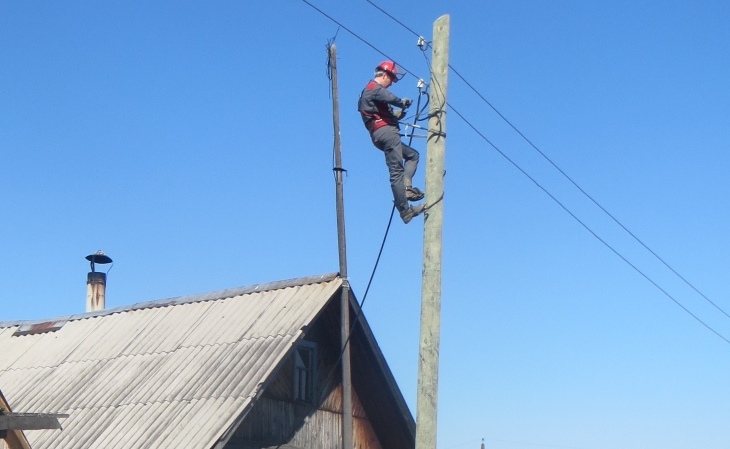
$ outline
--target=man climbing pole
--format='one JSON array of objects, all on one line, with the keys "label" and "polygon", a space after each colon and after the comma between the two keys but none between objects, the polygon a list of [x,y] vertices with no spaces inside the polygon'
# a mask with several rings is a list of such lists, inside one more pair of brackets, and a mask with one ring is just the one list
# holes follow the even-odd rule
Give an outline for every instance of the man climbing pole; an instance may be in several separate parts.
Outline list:
[{"label": "man climbing pole", "polygon": [[[358,107],[365,126],[369,132],[374,145],[384,153],[390,176],[390,182],[396,207],[404,223],[409,223],[411,219],[423,212],[425,204],[409,205],[408,201],[421,201],[425,194],[417,188],[412,186],[412,178],[416,171],[419,158],[419,154],[416,150],[401,142],[399,132],[399,121],[405,114],[406,109],[413,103],[409,98],[400,98],[387,90],[390,85],[398,81],[397,74],[397,67],[393,61],[383,61],[376,67],[374,78],[366,85],[359,98]],[[394,110],[391,106],[397,106],[400,110]]]}]

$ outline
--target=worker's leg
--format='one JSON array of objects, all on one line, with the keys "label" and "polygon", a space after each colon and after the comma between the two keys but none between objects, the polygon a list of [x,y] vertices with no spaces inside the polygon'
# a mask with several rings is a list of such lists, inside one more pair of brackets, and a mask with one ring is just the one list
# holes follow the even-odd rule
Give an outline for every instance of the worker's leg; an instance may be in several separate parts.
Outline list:
[{"label": "worker's leg", "polygon": [[395,204],[400,213],[408,209],[408,203],[405,192],[403,154],[403,148],[398,133],[387,127],[376,130],[373,134],[373,140],[377,148],[383,151],[390,176],[390,182]]},{"label": "worker's leg", "polygon": [[404,168],[404,183],[406,187],[412,187],[412,179],[416,171],[419,159],[419,153],[414,149],[407,145],[401,143],[402,149],[402,156],[405,161]]}]

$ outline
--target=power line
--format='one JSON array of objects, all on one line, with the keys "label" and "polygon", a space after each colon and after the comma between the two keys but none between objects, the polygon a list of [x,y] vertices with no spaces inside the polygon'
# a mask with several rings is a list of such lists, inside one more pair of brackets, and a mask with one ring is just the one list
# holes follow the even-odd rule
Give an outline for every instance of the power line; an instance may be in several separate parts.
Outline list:
[{"label": "power line", "polygon": [[502,151],[484,135],[450,104],[449,105],[452,111],[458,116],[494,149],[546,194],[600,242],[626,263],[687,313],[700,323],[730,345],[730,341],[694,314],[647,275],[593,231],[593,230],[580,219],[552,194]]},{"label": "power line", "polygon": [[[730,318],[729,314],[692,284],[630,230],[588,193],[562,169],[546,154],[541,150],[529,139],[470,83],[470,82],[449,63],[449,68],[485,103],[526,142],[546,160],[565,178],[586,197],[617,224],[635,240],[680,279],[703,298],[727,317]],[[417,37],[421,38],[422,36],[374,3],[372,0],[365,0],[370,4],[400,25],[405,29]]]},{"label": "power line", "polygon": [[404,28],[409,31],[417,37],[421,37],[418,33],[414,31],[396,18],[381,8],[370,0],[366,0],[366,1],[386,15],[399,24]]},{"label": "power line", "polygon": [[622,223],[579,185],[565,172],[530,140],[514,125],[471,85],[456,69],[449,65],[450,69],[489,106],[520,136],[545,159],[586,197],[617,224],[634,239],[680,279],[713,306],[727,317],[730,318],[729,314],[704,294],[678,272]]},{"label": "power line", "polygon": [[[451,103],[447,103],[458,117],[462,119],[468,126],[509,162],[546,194],[581,225],[592,235],[637,272],[698,322],[727,343],[730,344],[730,341],[694,314],[654,281],[609,244],[601,238],[586,224],[581,220],[561,202],[509,157],[495,145],[460,113],[455,109]],[[392,60],[394,60],[361,37],[357,35],[342,24],[313,5],[306,0],[301,0],[344,29],[367,45],[382,55]],[[417,75],[403,67],[405,71],[418,79],[420,79]]]},{"label": "power line", "polygon": [[[338,21],[321,10],[307,0],[301,0],[305,3],[336,24],[356,38],[389,60],[396,61],[396,60],[383,52]],[[397,64],[407,73],[418,78],[415,74],[407,69],[403,65]]]}]

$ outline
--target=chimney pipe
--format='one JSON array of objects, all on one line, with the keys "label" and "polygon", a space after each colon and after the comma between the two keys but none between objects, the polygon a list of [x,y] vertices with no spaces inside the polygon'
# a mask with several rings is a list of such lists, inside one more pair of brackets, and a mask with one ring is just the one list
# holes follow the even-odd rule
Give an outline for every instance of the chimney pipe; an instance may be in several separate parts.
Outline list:
[{"label": "chimney pipe", "polygon": [[86,257],[86,259],[90,262],[91,270],[87,275],[86,312],[91,312],[105,309],[105,299],[106,273],[95,271],[95,264],[105,264],[112,263],[112,259],[107,256],[100,250]]}]

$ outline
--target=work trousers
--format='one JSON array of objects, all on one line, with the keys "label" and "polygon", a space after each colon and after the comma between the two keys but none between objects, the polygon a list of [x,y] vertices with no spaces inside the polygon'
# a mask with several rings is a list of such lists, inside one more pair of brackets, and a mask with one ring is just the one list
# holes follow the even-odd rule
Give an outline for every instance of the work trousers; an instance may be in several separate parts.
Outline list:
[{"label": "work trousers", "polygon": [[397,128],[392,126],[384,126],[372,132],[372,138],[374,145],[384,153],[386,164],[389,171],[391,187],[395,204],[400,213],[408,209],[408,203],[405,191],[406,184],[411,185],[413,177],[416,171],[419,158],[419,153],[414,149],[409,146],[402,143]]}]

